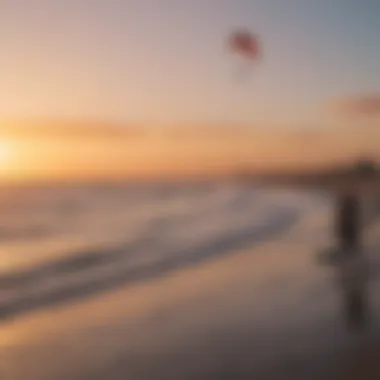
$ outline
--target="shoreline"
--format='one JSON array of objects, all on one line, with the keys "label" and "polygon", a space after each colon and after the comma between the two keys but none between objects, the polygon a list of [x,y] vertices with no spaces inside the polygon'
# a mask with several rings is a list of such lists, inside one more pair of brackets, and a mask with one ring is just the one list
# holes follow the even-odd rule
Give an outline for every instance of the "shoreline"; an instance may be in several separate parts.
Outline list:
[{"label": "shoreline", "polygon": [[[357,335],[348,333],[342,320],[340,290],[335,287],[334,274],[330,268],[316,264],[316,252],[330,240],[325,226],[329,216],[325,209],[320,215],[309,214],[278,240],[265,242],[258,246],[237,251],[230,255],[206,262],[201,265],[182,269],[166,276],[116,290],[93,299],[75,302],[10,321],[0,326],[0,340],[2,380],[56,380],[119,379],[148,380],[159,378],[171,380],[182,379],[320,379],[339,374],[349,358],[357,358],[362,349],[376,350],[379,326],[373,325],[370,334]],[[373,316],[380,316],[380,306],[377,302],[372,305]],[[374,241],[379,236],[380,226],[376,225],[371,234]],[[375,278],[372,287],[373,292],[378,291],[379,285]]]}]

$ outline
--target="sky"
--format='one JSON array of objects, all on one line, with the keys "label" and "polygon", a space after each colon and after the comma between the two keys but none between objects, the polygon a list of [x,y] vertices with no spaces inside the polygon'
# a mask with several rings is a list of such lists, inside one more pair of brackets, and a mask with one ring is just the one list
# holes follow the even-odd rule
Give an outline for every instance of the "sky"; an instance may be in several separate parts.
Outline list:
[{"label": "sky", "polygon": [[[15,124],[21,121],[28,126],[20,128],[32,135],[51,135],[56,130],[63,131],[55,123],[67,122],[68,135],[78,135],[81,123],[93,124],[94,135],[105,136],[98,123],[117,125],[116,129],[125,130],[130,150],[142,142],[131,141],[130,131],[148,128],[150,134],[161,136],[167,127],[181,130],[195,127],[203,131],[212,127],[218,139],[218,128],[244,127],[274,139],[273,130],[288,142],[293,140],[294,133],[315,132],[330,133],[331,129],[340,128],[343,136],[347,127],[354,139],[360,126],[368,129],[368,150],[374,150],[374,137],[380,139],[380,134],[376,129],[380,112],[380,87],[378,38],[380,34],[380,2],[372,0],[184,0],[1,0],[0,5],[0,120],[2,132],[12,136],[11,130],[21,131]],[[246,80],[240,82],[235,79],[241,64],[226,48],[226,36],[241,26],[260,36],[264,59],[249,71]],[[377,106],[371,117],[347,118],[347,107],[335,107],[339,112],[331,112],[330,105],[362,101],[362,97],[375,97]],[[147,158],[151,152],[168,150],[151,137],[141,154]],[[268,160],[274,152],[258,157],[262,161]],[[0,147],[0,151],[12,151],[11,145]],[[151,160],[164,159],[156,152]],[[232,149],[225,143],[221,153]],[[36,120],[45,123],[36,129]]]}]

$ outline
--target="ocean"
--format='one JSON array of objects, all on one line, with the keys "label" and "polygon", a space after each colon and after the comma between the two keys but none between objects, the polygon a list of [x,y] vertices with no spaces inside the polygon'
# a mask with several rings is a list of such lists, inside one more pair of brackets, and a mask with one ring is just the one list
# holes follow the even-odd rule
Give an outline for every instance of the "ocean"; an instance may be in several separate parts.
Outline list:
[{"label": "ocean", "polygon": [[360,314],[366,318],[361,329],[354,329],[349,322],[352,316],[348,308],[350,284],[340,281],[346,266],[327,265],[319,260],[319,252],[334,243],[332,232],[334,196],[324,191],[299,190],[214,181],[137,183],[24,187],[3,187],[0,192],[0,377],[5,380],[126,379],[147,380],[158,379],[303,379],[341,378],[330,375],[346,371],[350,364],[359,359],[363,348],[371,346],[380,333],[377,321],[380,315],[380,305],[375,296],[380,292],[378,248],[380,225],[376,222],[366,233],[362,262],[371,268],[370,275],[358,289],[362,301]]},{"label": "ocean", "polygon": [[320,192],[309,193],[284,189],[272,189],[228,183],[203,181],[190,183],[135,183],[104,185],[81,185],[18,187],[3,187],[0,191],[0,318],[4,319],[76,299],[91,296],[120,286],[148,280],[207,260],[214,259],[241,249],[276,239],[291,228],[299,220],[329,207],[331,200],[327,195]]}]

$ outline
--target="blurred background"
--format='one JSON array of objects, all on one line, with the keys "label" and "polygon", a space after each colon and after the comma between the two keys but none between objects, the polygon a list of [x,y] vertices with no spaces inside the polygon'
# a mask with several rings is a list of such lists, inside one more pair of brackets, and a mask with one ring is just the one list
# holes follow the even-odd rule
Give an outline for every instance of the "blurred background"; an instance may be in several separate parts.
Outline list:
[{"label": "blurred background", "polygon": [[[221,0],[217,2],[174,0],[2,0],[0,6],[0,378],[5,380],[38,379],[249,379],[378,378],[378,285],[380,223],[380,87],[378,46],[380,6],[376,1]],[[356,226],[347,236],[359,236],[346,250],[335,225],[341,215],[342,225]],[[339,203],[348,194],[358,202],[358,213],[340,214]]]}]

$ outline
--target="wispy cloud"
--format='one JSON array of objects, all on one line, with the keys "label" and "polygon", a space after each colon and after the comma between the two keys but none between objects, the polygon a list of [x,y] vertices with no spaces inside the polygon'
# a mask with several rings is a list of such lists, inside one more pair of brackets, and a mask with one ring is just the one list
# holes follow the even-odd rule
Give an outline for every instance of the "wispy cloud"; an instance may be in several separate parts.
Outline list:
[{"label": "wispy cloud", "polygon": [[338,99],[329,102],[327,106],[328,112],[338,116],[356,117],[365,116],[380,116],[380,93],[376,93],[372,94],[368,94],[360,95]]},{"label": "wispy cloud", "polygon": [[0,134],[2,137],[23,138],[49,138],[68,139],[99,138],[103,139],[124,138],[132,138],[141,135],[141,129],[122,125],[117,125],[105,123],[89,123],[77,122],[51,121],[45,121],[23,122],[4,122],[0,123]]}]

